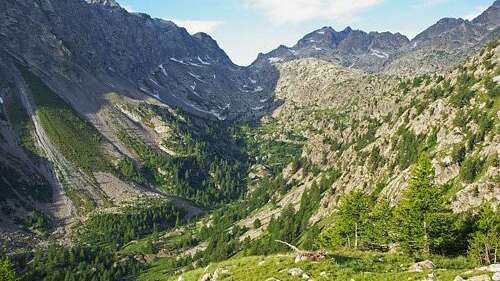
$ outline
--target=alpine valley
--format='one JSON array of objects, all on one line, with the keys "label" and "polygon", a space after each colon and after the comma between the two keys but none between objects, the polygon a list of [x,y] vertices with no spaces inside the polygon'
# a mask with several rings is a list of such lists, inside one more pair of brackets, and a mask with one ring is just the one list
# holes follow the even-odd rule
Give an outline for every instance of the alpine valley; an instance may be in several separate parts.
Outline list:
[{"label": "alpine valley", "polygon": [[113,0],[0,0],[0,281],[24,280],[71,281],[83,280],[194,281],[241,280],[271,281],[300,280],[354,280],[477,281],[500,280],[500,0],[472,20],[444,18],[411,40],[400,34],[323,27],[304,36],[293,46],[280,46],[245,67],[236,65],[207,33],[192,34],[172,22],[128,11]]}]

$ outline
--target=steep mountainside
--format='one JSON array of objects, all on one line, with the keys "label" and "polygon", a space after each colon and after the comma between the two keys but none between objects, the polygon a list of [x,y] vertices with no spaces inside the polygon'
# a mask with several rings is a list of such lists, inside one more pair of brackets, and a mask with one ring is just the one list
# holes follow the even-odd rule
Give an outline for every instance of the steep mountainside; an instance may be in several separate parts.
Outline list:
[{"label": "steep mountainside", "polygon": [[[220,120],[244,116],[259,115],[262,110],[251,109],[263,106],[259,101],[272,93],[272,83],[266,82],[254,70],[237,67],[208,35],[201,33],[190,36],[185,29],[178,27],[171,22],[152,18],[143,14],[130,14],[113,2],[92,1],[88,4],[80,0],[61,1],[54,0],[21,1],[9,0],[1,2],[1,22],[2,50],[24,61],[37,72],[55,91],[64,96],[80,111],[86,114],[95,112],[99,106],[97,98],[104,93],[114,91],[143,98],[149,96],[197,115]],[[66,89],[82,93],[88,100],[82,101],[79,94],[69,94]],[[84,25],[80,19],[85,19]]]}]

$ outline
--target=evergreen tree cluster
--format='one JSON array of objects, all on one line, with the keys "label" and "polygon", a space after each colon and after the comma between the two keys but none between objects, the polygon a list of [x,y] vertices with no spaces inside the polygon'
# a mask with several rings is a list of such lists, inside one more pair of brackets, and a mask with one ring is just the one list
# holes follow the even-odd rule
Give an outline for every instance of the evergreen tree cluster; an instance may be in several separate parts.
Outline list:
[{"label": "evergreen tree cluster", "polygon": [[46,250],[40,250],[35,253],[33,261],[29,263],[26,274],[23,276],[23,280],[30,281],[77,281],[81,280],[98,281],[106,281],[125,280],[130,279],[143,269],[141,264],[131,257],[121,257],[107,248],[102,248],[79,246],[68,248],[57,246],[51,246]]},{"label": "evergreen tree cluster", "polygon": [[452,256],[469,254],[477,263],[489,264],[497,260],[499,256],[498,249],[500,245],[500,212],[487,204],[483,205],[478,212],[468,212],[460,214],[452,213],[445,201],[444,190],[434,183],[434,170],[428,157],[423,152],[412,170],[408,188],[403,192],[402,199],[395,207],[391,207],[388,200],[365,194],[359,191],[355,191],[345,195],[339,203],[339,208],[332,218],[332,223],[323,229],[318,242],[319,246],[330,247],[342,247],[354,249],[365,249],[386,250],[395,245],[405,254],[427,256],[433,254]]},{"label": "evergreen tree cluster", "polygon": [[216,124],[206,120],[197,119],[193,117],[184,116],[184,123],[169,116],[163,117],[171,120],[175,135],[182,140],[182,144],[169,144],[180,155],[175,156],[169,155],[150,147],[137,137],[126,131],[122,131],[119,136],[121,140],[133,149],[141,158],[141,168],[126,159],[121,161],[119,167],[119,173],[124,177],[130,180],[141,183],[149,183],[174,194],[191,200],[204,207],[213,208],[238,198],[245,192],[246,182],[246,172],[248,168],[248,157],[244,151],[245,142],[237,134],[235,126]]},{"label": "evergreen tree cluster", "polygon": [[85,225],[81,234],[82,241],[90,245],[96,245],[113,248],[118,248],[128,242],[140,238],[158,231],[162,231],[174,226],[184,215],[183,211],[179,210],[171,203],[153,202],[145,206],[138,206],[130,207],[123,211],[116,213],[104,213],[91,216]]},{"label": "evergreen tree cluster", "polygon": [[[285,206],[282,211],[280,216],[277,218],[272,217],[263,237],[254,241],[247,240],[242,247],[246,254],[251,255],[265,255],[287,250],[286,246],[275,241],[278,240],[294,244],[298,244],[303,233],[309,233],[310,220],[312,216],[318,208],[321,200],[321,195],[332,183],[330,177],[325,177],[321,180],[319,186],[315,181],[311,186],[302,196],[300,205],[297,211],[292,205]],[[312,247],[310,242],[313,237],[305,237],[303,244],[307,247]]]}]

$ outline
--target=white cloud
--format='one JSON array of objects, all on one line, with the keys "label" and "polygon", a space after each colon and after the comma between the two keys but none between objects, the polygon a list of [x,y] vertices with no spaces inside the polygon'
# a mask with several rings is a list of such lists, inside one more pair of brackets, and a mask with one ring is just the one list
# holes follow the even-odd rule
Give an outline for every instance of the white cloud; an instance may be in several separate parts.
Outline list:
[{"label": "white cloud", "polygon": [[485,6],[475,6],[471,11],[471,12],[463,16],[462,18],[468,20],[472,20],[478,16],[486,10],[488,8]]},{"label": "white cloud", "polygon": [[137,12],[135,10],[132,6],[128,5],[122,5],[120,6],[129,12],[130,13],[132,13]]},{"label": "white cloud", "polygon": [[444,3],[449,1],[451,0],[421,0],[417,7],[429,7]]},{"label": "white cloud", "polygon": [[385,0],[285,0],[244,0],[249,7],[259,10],[264,13],[267,18],[273,23],[277,24],[298,23],[310,20],[344,20],[347,18],[354,17],[360,10],[377,5]]},{"label": "white cloud", "polygon": [[219,27],[225,23],[223,21],[201,20],[180,20],[174,19],[170,21],[172,21],[178,25],[179,26],[186,28],[189,33],[192,34],[199,32],[211,33],[213,32]]}]

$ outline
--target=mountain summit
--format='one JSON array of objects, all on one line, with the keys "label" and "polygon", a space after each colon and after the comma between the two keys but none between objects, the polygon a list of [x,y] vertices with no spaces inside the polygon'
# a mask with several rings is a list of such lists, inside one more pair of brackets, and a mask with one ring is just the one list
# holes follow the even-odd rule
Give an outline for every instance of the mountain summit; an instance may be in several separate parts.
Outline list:
[{"label": "mountain summit", "polygon": [[86,0],[89,4],[104,5],[102,6],[111,7],[120,7],[120,5],[114,0]]},{"label": "mountain summit", "polygon": [[495,1],[493,5],[472,21],[456,18],[443,18],[411,40],[398,33],[382,32],[372,32],[368,33],[348,27],[339,32],[330,27],[324,27],[306,35],[292,47],[280,46],[276,49],[266,54],[260,54],[254,64],[283,62],[303,58],[316,58],[340,64],[347,67],[359,69],[370,72],[415,73],[442,71],[460,62],[483,46],[485,42],[497,37],[500,20],[500,1]]}]

